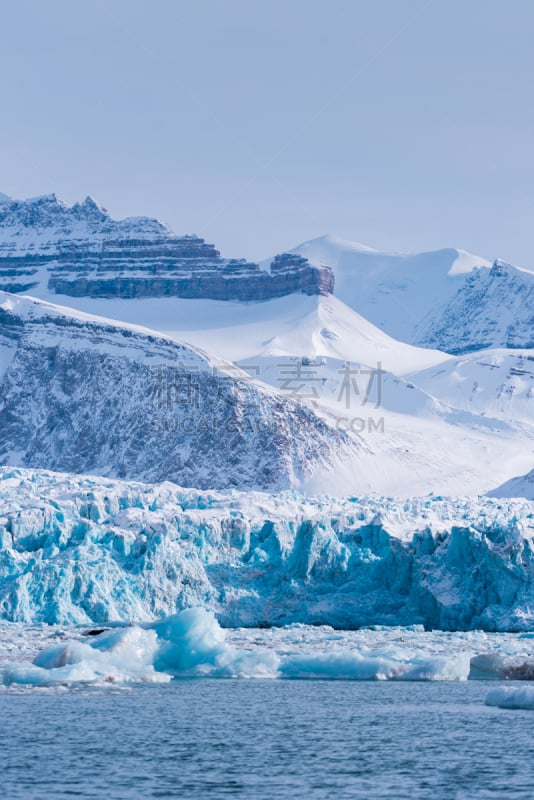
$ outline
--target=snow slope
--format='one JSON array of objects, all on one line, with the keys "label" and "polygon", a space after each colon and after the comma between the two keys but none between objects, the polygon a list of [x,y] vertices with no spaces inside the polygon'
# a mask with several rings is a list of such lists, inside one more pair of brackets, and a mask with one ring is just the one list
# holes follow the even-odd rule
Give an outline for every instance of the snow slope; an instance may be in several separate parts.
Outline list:
[{"label": "snow slope", "polygon": [[[234,361],[269,355],[290,355],[314,358],[323,356],[371,364],[381,361],[384,367],[402,374],[436,364],[446,358],[445,354],[424,348],[417,348],[394,340],[333,296],[294,295],[260,303],[243,303],[224,301],[175,298],[143,298],[127,300],[69,297],[61,298],[65,304],[88,313],[154,329],[179,341],[188,342],[222,358]],[[50,302],[58,302],[58,296],[42,289],[31,294]]]},{"label": "snow slope", "polygon": [[512,479],[490,492],[488,496],[505,498],[510,497],[522,497],[534,502],[534,468],[529,473]]},{"label": "snow slope", "polygon": [[211,359],[203,352],[155,333],[16,295],[0,293],[0,351],[4,372],[0,377],[0,463],[52,468],[75,472],[90,472],[144,480],[172,479],[190,486],[280,488],[328,483],[339,486],[358,452],[365,448],[357,436],[348,436],[304,406],[251,379],[234,365]]},{"label": "snow slope", "polygon": [[451,358],[443,362],[439,366],[413,373],[407,377],[420,388],[456,408],[498,419],[527,423],[531,426],[534,422],[534,350],[520,350],[490,349]]},{"label": "snow slope", "polygon": [[103,623],[112,620],[148,620],[196,605],[214,611],[224,626],[278,624],[297,622],[353,628],[371,624],[418,624],[441,629],[528,630],[534,626],[534,505],[524,500],[425,497],[400,501],[382,497],[310,499],[293,492],[279,494],[203,492],[167,484],[156,486],[6,467],[0,469],[0,614],[3,619],[31,623]]},{"label": "snow slope", "polygon": [[464,276],[478,266],[490,266],[490,262],[478,256],[452,248],[414,254],[381,252],[360,244],[347,241],[331,236],[323,236],[295,247],[292,252],[302,255],[315,265],[326,264],[333,269],[335,277],[334,295],[394,338],[417,345],[416,328],[431,309],[451,298],[463,282]]},{"label": "snow slope", "polygon": [[[284,316],[276,309],[272,309],[274,315],[272,333],[276,325],[277,332],[270,337],[265,330],[253,353],[247,357],[252,359],[270,356],[303,356],[311,360],[324,357],[371,365],[381,364],[383,368],[401,375],[413,371],[410,365],[427,363],[433,366],[445,360],[447,356],[435,350],[414,347],[393,339],[335,297],[295,297],[287,305],[289,312]],[[252,338],[247,336],[248,346],[252,345]],[[237,339],[240,335],[235,331]]]}]

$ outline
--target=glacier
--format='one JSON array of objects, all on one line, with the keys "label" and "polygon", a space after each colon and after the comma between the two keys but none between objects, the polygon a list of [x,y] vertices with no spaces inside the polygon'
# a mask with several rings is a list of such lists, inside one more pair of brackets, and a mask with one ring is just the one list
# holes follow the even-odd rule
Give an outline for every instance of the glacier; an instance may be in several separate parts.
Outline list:
[{"label": "glacier", "polygon": [[169,483],[149,485],[3,466],[0,470],[0,619],[29,624],[103,624],[115,621],[148,622],[194,606],[213,612],[223,627],[251,627],[294,624],[329,625],[337,629],[355,629],[370,625],[422,625],[425,629],[507,631],[528,631],[534,627],[534,505],[526,500],[479,497],[453,498],[431,496],[401,500],[381,497],[308,497],[293,490],[276,494],[188,489]]}]

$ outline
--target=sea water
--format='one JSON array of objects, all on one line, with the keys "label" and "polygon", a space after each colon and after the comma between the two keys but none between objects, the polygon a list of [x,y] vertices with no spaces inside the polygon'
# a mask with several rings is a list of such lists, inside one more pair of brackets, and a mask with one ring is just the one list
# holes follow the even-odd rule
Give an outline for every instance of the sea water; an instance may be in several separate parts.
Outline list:
[{"label": "sea water", "polygon": [[309,798],[424,799],[529,798],[534,797],[534,634],[425,631],[418,626],[347,631],[300,625],[267,629],[224,629],[204,609],[191,609],[153,623],[91,630],[77,627],[0,624],[0,798],[8,800],[86,798],[113,800],[144,798]]},{"label": "sea water", "polygon": [[531,711],[508,711],[483,704],[492,682],[481,681],[414,683],[340,681],[183,679],[164,684],[137,684],[90,687],[13,687],[0,693],[1,746],[0,751],[1,796],[7,800],[87,798],[114,800],[141,798],[238,798],[273,800],[277,798],[382,798],[389,800],[500,798],[532,799],[534,791],[534,717]]}]

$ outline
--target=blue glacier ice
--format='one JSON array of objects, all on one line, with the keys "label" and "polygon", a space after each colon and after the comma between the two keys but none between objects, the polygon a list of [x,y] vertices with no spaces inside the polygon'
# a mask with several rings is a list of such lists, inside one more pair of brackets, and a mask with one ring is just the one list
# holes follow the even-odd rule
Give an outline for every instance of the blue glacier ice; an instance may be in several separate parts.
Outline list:
[{"label": "blue glacier ice", "polygon": [[[112,621],[149,622],[195,606],[213,612],[223,627],[283,625],[301,623],[351,629],[372,625],[415,625],[444,630],[528,631],[534,629],[534,503],[520,499],[423,497],[404,501],[378,497],[350,498],[308,498],[295,492],[276,494],[188,490],[169,483],[148,485],[3,466],[0,470],[0,619],[23,623],[100,624]],[[309,670],[321,672],[320,663]]]},{"label": "blue glacier ice", "polygon": [[393,645],[372,650],[364,646],[357,649],[332,645],[328,649],[316,650],[308,648],[303,652],[292,640],[290,651],[286,647],[278,650],[267,646],[239,647],[227,640],[226,632],[220,627],[213,614],[201,608],[191,608],[154,623],[110,629],[91,636],[78,635],[44,648],[29,662],[0,663],[0,686],[22,685],[49,686],[94,683],[168,682],[172,677],[341,679],[348,680],[404,680],[413,681],[466,680],[470,675],[470,652],[455,649],[447,655],[423,652],[412,647]]},{"label": "blue glacier ice", "polygon": [[485,704],[489,706],[496,706],[502,708],[515,710],[517,709],[530,710],[534,710],[534,687],[530,686],[520,686],[504,687],[500,686],[489,691],[486,697]]},{"label": "blue glacier ice", "polygon": [[193,607],[156,621],[131,625],[121,624],[93,629],[42,625],[34,629],[15,623],[1,623],[0,628],[0,687],[65,687],[87,684],[167,683],[174,678],[230,678],[374,681],[443,681],[532,679],[534,675],[534,653],[532,640],[519,634],[491,633],[480,631],[449,633],[441,631],[425,632],[417,626],[339,631],[327,626],[293,625],[268,629],[223,629],[211,611]]}]

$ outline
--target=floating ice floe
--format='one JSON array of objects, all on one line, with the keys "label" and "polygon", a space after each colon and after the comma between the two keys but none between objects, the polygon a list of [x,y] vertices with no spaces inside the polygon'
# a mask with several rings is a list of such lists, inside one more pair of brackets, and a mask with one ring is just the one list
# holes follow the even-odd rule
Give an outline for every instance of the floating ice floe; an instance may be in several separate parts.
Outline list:
[{"label": "floating ice floe", "polygon": [[332,647],[328,652],[278,652],[267,647],[239,648],[228,642],[226,634],[212,614],[200,608],[193,608],[149,625],[109,629],[95,635],[68,640],[45,648],[29,663],[10,663],[0,668],[0,683],[4,685],[20,684],[46,686],[94,683],[168,682],[172,677],[333,679],[352,680],[467,680],[470,668],[469,654],[456,652],[447,657],[431,654],[400,646],[390,646],[374,651],[364,647],[359,650]]},{"label": "floating ice floe", "polygon": [[486,697],[485,704],[489,706],[496,706],[500,708],[518,710],[516,709],[534,710],[534,687],[530,686],[514,686],[512,687],[497,687],[489,691]]}]

